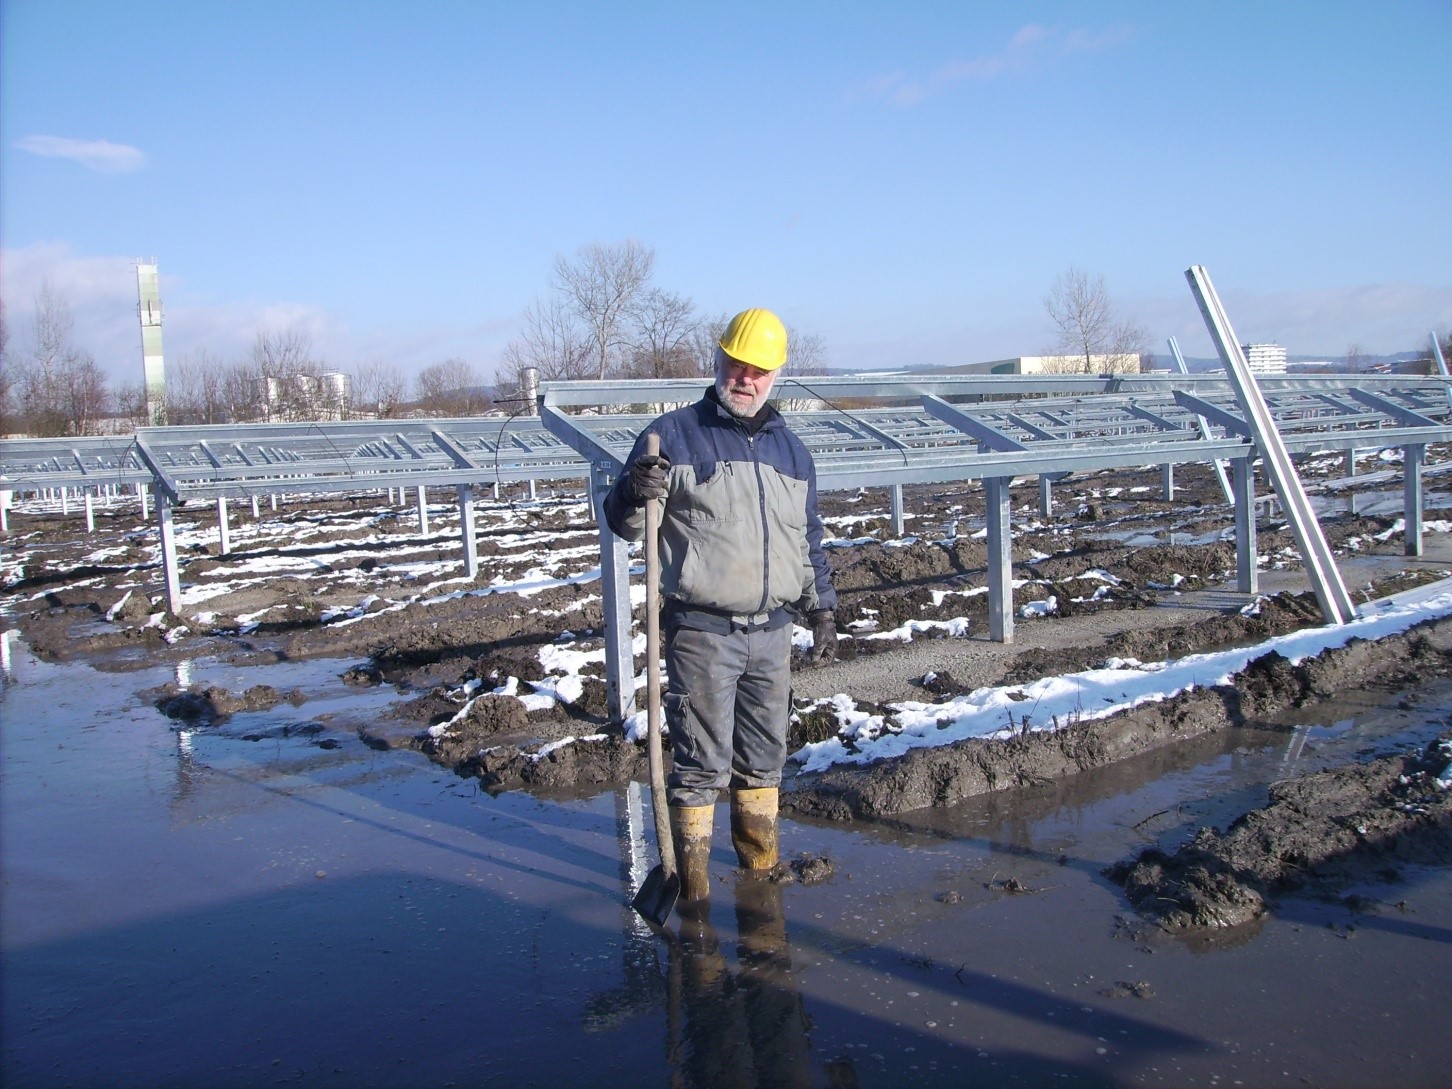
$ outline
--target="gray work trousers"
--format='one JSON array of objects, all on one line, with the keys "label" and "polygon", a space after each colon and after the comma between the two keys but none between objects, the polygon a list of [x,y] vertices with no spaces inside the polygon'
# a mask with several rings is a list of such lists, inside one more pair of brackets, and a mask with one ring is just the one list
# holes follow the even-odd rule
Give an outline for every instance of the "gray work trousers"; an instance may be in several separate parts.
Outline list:
[{"label": "gray work trousers", "polygon": [[787,733],[790,708],[790,660],[792,627],[789,623],[775,630],[734,631],[726,635],[680,627],[666,635],[665,658],[668,680],[663,706],[675,757],[668,779],[668,803],[676,807],[714,804],[719,790],[728,786],[756,788],[778,786],[787,753]]}]

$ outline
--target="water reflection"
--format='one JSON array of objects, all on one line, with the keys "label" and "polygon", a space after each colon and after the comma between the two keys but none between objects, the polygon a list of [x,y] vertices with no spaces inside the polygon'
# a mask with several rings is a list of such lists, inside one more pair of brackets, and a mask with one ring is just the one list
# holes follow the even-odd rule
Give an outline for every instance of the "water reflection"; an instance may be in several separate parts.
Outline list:
[{"label": "water reflection", "polygon": [[681,914],[675,939],[669,942],[667,1045],[669,1062],[687,1084],[729,1087],[804,1086],[812,1085],[810,1023],[793,973],[780,885],[767,879],[743,875],[736,886],[735,907],[737,942],[735,963],[728,960],[710,917],[710,904]]}]

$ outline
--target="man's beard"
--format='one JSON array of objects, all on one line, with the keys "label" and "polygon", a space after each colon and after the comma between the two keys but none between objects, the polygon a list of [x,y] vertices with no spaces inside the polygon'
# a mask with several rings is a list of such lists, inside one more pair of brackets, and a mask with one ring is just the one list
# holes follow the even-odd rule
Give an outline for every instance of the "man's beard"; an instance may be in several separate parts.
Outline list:
[{"label": "man's beard", "polygon": [[717,378],[716,389],[719,400],[729,413],[737,418],[749,419],[755,416],[766,402],[770,392],[769,388],[755,395],[743,392],[733,392],[724,378]]}]

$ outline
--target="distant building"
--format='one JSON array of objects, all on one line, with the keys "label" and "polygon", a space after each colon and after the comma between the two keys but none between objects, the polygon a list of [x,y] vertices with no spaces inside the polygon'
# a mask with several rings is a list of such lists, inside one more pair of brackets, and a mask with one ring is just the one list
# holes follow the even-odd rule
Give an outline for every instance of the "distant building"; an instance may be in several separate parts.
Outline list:
[{"label": "distant building", "polygon": [[252,394],[260,416],[265,420],[346,419],[350,414],[352,395],[350,375],[340,372],[328,372],[320,375],[298,374],[262,377],[253,380]]},{"label": "distant building", "polygon": [[1140,373],[1140,357],[1137,353],[1120,355],[1098,354],[1090,356],[1087,371],[1083,356],[1063,355],[1015,357],[947,369],[956,373],[1011,375],[1057,374],[1061,375],[1076,374]]},{"label": "distant building", "polygon": [[1255,343],[1242,346],[1252,373],[1259,374],[1284,374],[1287,370],[1287,353],[1285,348],[1275,343]]}]

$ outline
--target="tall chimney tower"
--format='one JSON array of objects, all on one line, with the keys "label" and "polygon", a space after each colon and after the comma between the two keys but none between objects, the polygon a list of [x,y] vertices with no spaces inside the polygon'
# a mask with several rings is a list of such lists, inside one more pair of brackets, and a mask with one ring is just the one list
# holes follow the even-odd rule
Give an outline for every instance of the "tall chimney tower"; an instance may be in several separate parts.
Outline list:
[{"label": "tall chimney tower", "polygon": [[138,312],[140,322],[147,416],[151,426],[164,426],[166,422],[162,336],[162,311],[159,295],[158,267],[154,259],[149,263],[138,263],[136,267],[138,286]]}]

